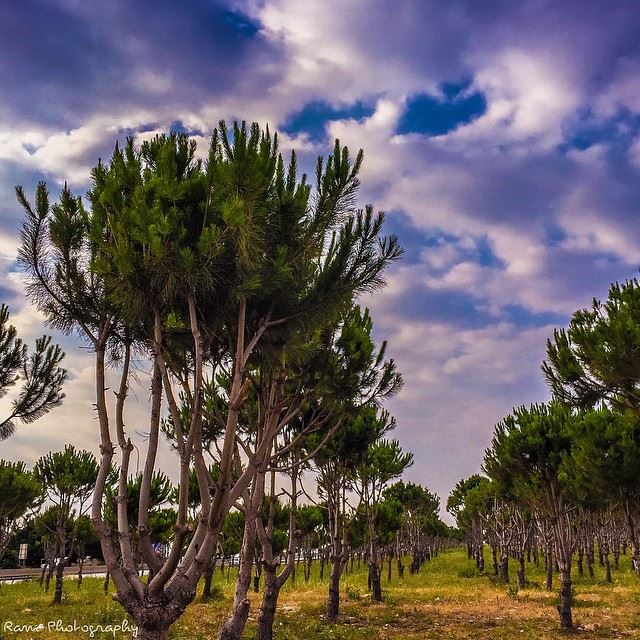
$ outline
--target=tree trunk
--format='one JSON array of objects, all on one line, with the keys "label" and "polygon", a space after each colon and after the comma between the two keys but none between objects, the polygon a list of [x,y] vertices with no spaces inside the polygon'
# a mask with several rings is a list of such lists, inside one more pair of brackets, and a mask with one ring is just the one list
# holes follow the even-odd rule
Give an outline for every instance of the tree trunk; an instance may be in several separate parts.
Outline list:
[{"label": "tree trunk", "polygon": [[221,628],[218,637],[219,640],[239,640],[241,637],[248,618],[250,607],[250,602],[247,598],[234,604],[233,612],[231,617],[227,619]]},{"label": "tree trunk", "polygon": [[110,578],[110,574],[108,570],[105,575],[103,586],[103,591],[105,595],[108,593]]},{"label": "tree trunk", "polygon": [[250,607],[250,602],[247,595],[251,581],[251,576],[256,540],[256,531],[255,514],[247,499],[245,503],[246,507],[245,516],[245,526],[243,536],[243,541],[240,555],[238,573],[232,613],[222,626],[218,636],[218,640],[240,640],[248,618]]},{"label": "tree trunk", "polygon": [[632,567],[636,573],[640,574],[640,545],[638,542],[636,527],[633,515],[632,514],[630,505],[626,502],[625,507],[625,512],[626,516],[628,537],[631,544],[632,557],[631,559]]},{"label": "tree trunk", "polygon": [[62,601],[63,585],[64,568],[66,563],[64,558],[60,558],[56,571],[55,591],[54,594],[53,604],[61,604]]},{"label": "tree trunk", "polygon": [[594,576],[594,567],[593,569],[594,561],[594,557],[593,538],[590,536],[588,536],[586,545],[585,554],[587,564],[587,568],[589,575],[592,579]]},{"label": "tree trunk", "polygon": [[496,545],[491,545],[492,562],[493,568],[493,575],[498,577],[499,573],[499,567],[497,557],[497,549]]},{"label": "tree trunk", "polygon": [[339,589],[341,573],[342,573],[342,560],[339,556],[331,558],[331,569],[329,585],[329,595],[327,605],[326,615],[328,620],[333,621],[337,619],[339,614],[340,594]]},{"label": "tree trunk", "polygon": [[412,575],[418,573],[422,564],[420,550],[415,546],[413,550],[412,561],[410,567],[410,572]]},{"label": "tree trunk", "polygon": [[375,602],[382,602],[381,577],[380,572],[380,568],[377,562],[373,561],[369,563],[369,578],[371,583],[372,599]]},{"label": "tree trunk", "polygon": [[287,561],[287,565],[279,576],[276,573],[276,563],[265,564],[264,571],[264,579],[265,585],[263,597],[258,616],[257,623],[257,631],[256,640],[272,640],[273,636],[273,625],[280,591],[283,586],[292,572],[295,565],[293,561],[294,556],[290,556]]},{"label": "tree trunk", "polygon": [[600,553],[603,561],[603,565],[605,569],[606,578],[607,582],[612,583],[611,567],[609,557],[609,547],[608,543],[604,543],[600,545]]},{"label": "tree trunk", "polygon": [[547,549],[545,558],[546,564],[546,590],[550,592],[553,588],[553,556],[550,544]]},{"label": "tree trunk", "polygon": [[207,567],[204,572],[204,582],[202,596],[202,601],[207,602],[211,597],[211,591],[213,579],[214,569],[214,563],[210,563]]},{"label": "tree trunk", "polygon": [[518,588],[525,588],[526,584],[525,573],[525,556],[523,552],[520,552],[518,560],[519,562],[519,566],[517,574]]},{"label": "tree trunk", "polygon": [[485,568],[484,552],[484,548],[481,543],[478,548],[478,553],[476,565],[478,570],[480,574],[484,574]]},{"label": "tree trunk", "polygon": [[56,567],[55,562],[51,561],[49,564],[45,579],[45,592],[49,593],[50,582],[53,576]]},{"label": "tree trunk", "polygon": [[256,640],[272,640],[273,636],[273,627],[279,592],[279,588],[274,584],[270,584],[269,575],[265,573],[265,590],[261,606],[259,611],[257,623],[257,631]]},{"label": "tree trunk", "polygon": [[570,563],[567,567],[567,563],[563,563],[560,573],[561,580],[560,597],[560,603],[557,608],[560,616],[560,623],[563,628],[572,628],[572,613],[571,609],[572,599],[571,588],[572,584],[571,579],[571,570]]},{"label": "tree trunk", "polygon": [[577,563],[578,573],[581,578],[584,574],[583,564],[584,556],[584,551],[582,547],[581,546],[578,550],[577,559]]},{"label": "tree trunk", "polygon": [[81,587],[83,578],[83,571],[84,559],[80,558],[79,557],[78,564],[77,583],[77,587],[78,591]]},{"label": "tree trunk", "polygon": [[49,566],[46,562],[42,568],[42,570],[40,576],[39,584],[40,588],[42,588],[44,581],[45,575]]},{"label": "tree trunk", "polygon": [[503,547],[500,554],[499,575],[500,581],[504,583],[509,583],[509,571],[508,566],[509,558],[507,550]]},{"label": "tree trunk", "polygon": [[169,628],[150,628],[142,627],[138,626],[138,632],[137,637],[143,640],[167,640],[169,636]]}]

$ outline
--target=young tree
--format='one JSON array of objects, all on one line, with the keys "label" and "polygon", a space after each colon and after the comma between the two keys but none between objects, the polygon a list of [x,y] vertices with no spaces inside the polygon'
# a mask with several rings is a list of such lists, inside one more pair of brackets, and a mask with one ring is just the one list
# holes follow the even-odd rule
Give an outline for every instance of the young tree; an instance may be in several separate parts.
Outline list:
[{"label": "young tree", "polygon": [[371,333],[373,325],[368,309],[362,310],[355,305],[346,314],[340,327],[334,329],[328,338],[334,345],[333,349],[324,352],[328,357],[319,360],[316,365],[330,382],[328,391],[335,405],[332,416],[327,425],[332,436],[313,458],[318,471],[318,490],[327,507],[330,544],[330,557],[331,567],[326,616],[330,621],[338,618],[340,597],[339,584],[348,558],[347,533],[346,493],[353,485],[355,467],[370,445],[382,435],[377,422],[378,407],[384,399],[394,395],[402,388],[402,378],[392,359],[386,360],[386,341],[377,349]]},{"label": "young tree", "polygon": [[48,498],[57,509],[57,517],[55,533],[58,559],[56,570],[56,584],[53,604],[60,604],[62,600],[63,579],[64,569],[75,544],[75,539],[67,548],[68,528],[74,516],[81,517],[88,506],[88,501],[94,489],[98,472],[98,465],[94,456],[86,451],[77,451],[73,445],[67,445],[63,451],[49,453],[38,460],[34,468],[34,474],[45,488]]},{"label": "young tree", "polygon": [[13,401],[9,415],[0,422],[0,442],[14,433],[16,419],[28,424],[36,420],[53,408],[61,404],[64,397],[62,387],[67,371],[59,366],[64,356],[59,346],[51,344],[51,338],[45,335],[36,340],[35,351],[29,355],[27,347],[17,335],[17,331],[14,326],[9,324],[9,309],[3,303],[0,307],[0,398],[4,397],[10,388],[21,380],[22,386],[18,395]]},{"label": "young tree", "polygon": [[571,491],[568,471],[573,440],[573,432],[576,419],[571,409],[559,404],[533,405],[528,409],[523,406],[496,425],[490,448],[485,453],[483,469],[496,483],[549,519],[552,525],[556,556],[561,578],[559,614],[561,627],[572,628],[572,612],[571,576],[572,554],[576,544],[575,505]]},{"label": "young tree", "polygon": [[379,438],[368,447],[357,466],[354,487],[359,497],[366,525],[366,536],[369,576],[373,601],[382,602],[381,573],[379,550],[379,536],[376,526],[384,491],[390,481],[400,476],[413,462],[413,455],[408,452],[403,452],[397,440],[387,440],[381,437],[395,427],[395,423],[385,411],[377,416]]},{"label": "young tree", "polygon": [[[276,422],[241,470],[236,467],[238,420],[249,390],[248,363],[266,335],[281,334],[284,347],[291,336],[312,332],[339,314],[355,295],[381,287],[384,268],[401,253],[394,237],[380,238],[383,218],[368,207],[363,211],[354,209],[362,153],[353,162],[338,142],[327,163],[318,162],[315,198],[304,177],[298,181],[295,155],[286,170],[274,136],[256,126],[235,125],[231,138],[223,122],[213,136],[206,164],[195,160],[195,143],[184,135],[159,136],[137,149],[130,140],[122,151],[117,147],[109,164],[94,167],[89,211],[65,188],[59,203],[50,209],[45,186],[39,186],[33,211],[20,189],[17,193],[27,212],[21,259],[31,278],[30,293],[53,324],[66,331],[79,330],[93,346],[96,358],[96,391],[102,455],[91,515],[121,603],[138,623],[142,638],[165,638],[169,628],[195,596],[196,583],[213,558],[225,514],[247,490],[258,468],[265,462],[283,421]],[[138,577],[132,550],[127,542],[126,485],[131,448],[123,419],[132,348],[148,358],[152,373],[149,442],[140,495],[138,527],[141,553],[155,574],[148,584]],[[154,553],[149,534],[149,492],[156,459],[163,398],[171,414],[179,457],[179,496],[173,549],[164,563]],[[203,454],[203,402],[205,381],[222,366],[228,374],[229,384],[220,445],[219,474],[212,486]],[[118,488],[118,551],[103,518],[102,496],[114,453],[106,395],[105,369],[108,356],[119,358],[121,376],[114,415],[121,461]],[[196,469],[201,500],[200,517],[193,533],[188,522],[188,480],[191,466]],[[179,409],[177,389],[183,391],[190,406],[187,422]]]},{"label": "young tree", "polygon": [[1,560],[15,533],[22,525],[28,513],[42,502],[43,487],[33,473],[27,470],[24,462],[10,462],[0,459],[0,560]]}]

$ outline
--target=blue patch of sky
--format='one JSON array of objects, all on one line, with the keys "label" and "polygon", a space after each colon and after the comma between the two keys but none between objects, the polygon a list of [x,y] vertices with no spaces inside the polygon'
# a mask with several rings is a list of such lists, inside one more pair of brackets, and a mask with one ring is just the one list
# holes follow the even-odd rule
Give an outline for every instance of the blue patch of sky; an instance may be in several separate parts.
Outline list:
[{"label": "blue patch of sky", "polygon": [[158,128],[158,124],[156,123],[145,123],[135,128],[138,134],[139,133],[145,133],[156,130]]},{"label": "blue patch of sky", "polygon": [[324,141],[326,133],[326,124],[331,121],[350,119],[361,121],[374,114],[374,105],[359,100],[350,105],[336,107],[325,101],[318,100],[307,103],[300,111],[289,114],[279,128],[287,134],[292,135],[306,133],[312,142],[317,143]]},{"label": "blue patch of sky", "polygon": [[545,228],[545,245],[552,247],[556,247],[566,240],[567,236],[566,232],[558,226],[554,224],[550,223]]},{"label": "blue patch of sky", "polygon": [[175,120],[169,125],[169,130],[171,133],[186,134],[190,135],[203,136],[204,134],[203,132],[197,129],[193,129],[186,126],[184,124],[181,120]]},{"label": "blue patch of sky", "polygon": [[3,304],[13,305],[11,304],[15,299],[19,302],[25,298],[16,291],[2,285],[0,285],[0,300]]},{"label": "blue patch of sky", "polygon": [[477,250],[477,260],[482,266],[500,269],[504,269],[506,265],[499,257],[494,254],[489,240],[485,237],[481,237],[476,240]]},{"label": "blue patch of sky", "polygon": [[402,211],[395,210],[386,214],[384,230],[384,234],[396,234],[405,252],[402,260],[404,264],[408,263],[412,264],[419,263],[423,252],[433,248],[437,248],[447,244],[458,245],[459,257],[460,261],[470,260],[476,262],[485,267],[501,269],[505,268],[505,263],[496,256],[487,237],[474,237],[474,247],[460,246],[461,237],[435,230],[424,230],[414,225],[410,217]]},{"label": "blue patch of sky", "polygon": [[605,120],[598,121],[588,109],[579,117],[578,122],[573,124],[565,133],[565,141],[557,147],[562,153],[575,149],[583,151],[597,144],[605,143],[612,148],[621,147],[624,151],[640,132],[640,114],[634,113],[626,109],[620,109],[615,115]]},{"label": "blue patch of sky", "polygon": [[416,320],[452,325],[458,329],[480,329],[496,322],[495,317],[482,307],[480,301],[475,297],[465,292],[446,290],[436,290],[430,289],[420,283],[416,283],[400,295],[394,296],[390,302],[393,309],[393,313],[405,319]]},{"label": "blue patch of sky", "polygon": [[391,211],[386,214],[383,230],[383,234],[393,234],[397,236],[401,245],[404,250],[404,254],[402,260],[403,264],[408,263],[412,264],[419,263],[421,254],[426,247],[432,247],[437,245],[441,236],[436,236],[431,232],[424,231],[416,227],[409,216],[402,211]]},{"label": "blue patch of sky", "polygon": [[32,155],[40,148],[39,145],[28,143],[23,143],[23,148],[30,154],[28,155]]},{"label": "blue patch of sky", "polygon": [[397,124],[396,133],[401,134],[418,133],[431,137],[445,134],[476,119],[485,113],[487,108],[487,102],[485,96],[479,92],[469,92],[472,80],[467,79],[457,82],[447,82],[440,85],[440,96],[435,96],[425,93],[416,94],[408,98],[405,109]]},{"label": "blue patch of sky", "polygon": [[242,12],[233,10],[225,10],[222,15],[224,21],[240,34],[250,37],[255,36],[259,31],[261,26],[259,22],[251,18]]},{"label": "blue patch of sky", "polygon": [[511,323],[519,329],[536,328],[550,325],[561,326],[565,325],[568,319],[565,315],[551,312],[534,312],[519,304],[513,304],[502,307],[503,319]]},{"label": "blue patch of sky", "polygon": [[514,304],[503,306],[498,314],[490,311],[484,300],[468,292],[448,289],[433,290],[421,284],[416,284],[399,296],[394,296],[391,303],[394,313],[406,319],[427,321],[451,325],[461,330],[472,329],[481,329],[501,323],[509,323],[519,330],[533,329],[548,326],[564,326],[569,319],[563,315],[550,312],[534,312],[519,304]]}]

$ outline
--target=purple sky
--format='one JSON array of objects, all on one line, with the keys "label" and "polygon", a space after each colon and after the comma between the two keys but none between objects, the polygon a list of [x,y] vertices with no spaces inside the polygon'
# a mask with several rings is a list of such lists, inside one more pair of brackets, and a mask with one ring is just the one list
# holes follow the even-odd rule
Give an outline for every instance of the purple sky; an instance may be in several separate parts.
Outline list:
[{"label": "purple sky", "polygon": [[[403,392],[388,405],[398,421],[396,436],[416,457],[407,477],[446,497],[454,482],[477,471],[495,423],[517,405],[548,399],[540,371],[546,338],[577,309],[606,294],[609,282],[636,276],[640,263],[640,7],[636,1],[431,2],[407,0],[401,6],[386,0],[341,0],[214,2],[52,0],[8,0],[0,26],[0,296],[29,340],[42,332],[40,319],[25,301],[15,259],[20,215],[12,188],[21,183],[29,194],[42,178],[55,194],[66,179],[77,194],[87,190],[90,167],[111,151],[116,140],[132,135],[142,139],[169,128],[189,131],[201,139],[203,152],[208,134],[220,118],[255,120],[280,130],[282,151],[296,147],[306,168],[331,149],[334,138],[366,152],[360,199],[388,212],[387,230],[398,234],[407,255],[389,274],[387,289],[369,300],[378,339],[386,339],[406,382]],[[92,358],[72,340],[57,336],[65,345],[71,377],[64,406],[2,443],[0,456],[31,461],[69,441],[97,450],[97,430],[92,411]],[[129,429],[143,432],[147,381],[143,379],[128,419]]]}]

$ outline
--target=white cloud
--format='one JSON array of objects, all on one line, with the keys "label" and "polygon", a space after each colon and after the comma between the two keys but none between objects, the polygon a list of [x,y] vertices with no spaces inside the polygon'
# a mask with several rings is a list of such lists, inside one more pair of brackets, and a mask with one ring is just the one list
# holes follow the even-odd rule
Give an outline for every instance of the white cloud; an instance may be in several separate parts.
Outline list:
[{"label": "white cloud", "polygon": [[488,109],[486,114],[469,125],[458,130],[452,137],[464,139],[482,137],[494,144],[506,142],[541,144],[548,149],[562,140],[562,126],[565,118],[571,114],[580,103],[580,93],[574,85],[571,75],[572,69],[558,59],[534,50],[510,48],[496,53],[489,59],[477,60],[474,85],[487,96]]}]

